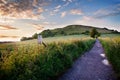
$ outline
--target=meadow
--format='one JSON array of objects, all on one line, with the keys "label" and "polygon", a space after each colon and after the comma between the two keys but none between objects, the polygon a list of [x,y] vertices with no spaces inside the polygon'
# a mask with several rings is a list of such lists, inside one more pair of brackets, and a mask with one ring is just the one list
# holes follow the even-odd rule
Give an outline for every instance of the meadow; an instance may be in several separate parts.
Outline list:
[{"label": "meadow", "polygon": [[103,38],[102,37],[101,42],[103,46],[107,57],[114,70],[116,75],[118,79],[116,80],[120,80],[120,36],[118,37],[114,38],[116,37],[112,38]]},{"label": "meadow", "polygon": [[[38,44],[36,39],[32,40],[25,41],[13,43],[10,43],[0,44],[0,80],[57,80],[59,76],[63,74],[68,68],[70,68],[74,61],[79,57],[85,52],[89,50],[93,45],[95,41],[96,40],[91,38],[87,35],[70,35],[68,36],[63,36],[53,37],[43,38],[43,41],[46,43],[47,47]],[[120,38],[118,34],[105,34],[100,36],[102,37],[98,38],[100,39],[103,46],[105,50],[107,56],[115,71],[117,76],[120,77],[120,68],[119,70],[120,64]]]},{"label": "meadow", "polygon": [[0,56],[0,80],[55,80],[69,68],[70,68],[74,61],[75,60],[83,54],[83,53],[91,48],[95,40],[89,38],[82,38],[86,36],[81,36],[78,35],[74,36],[69,36],[59,37],[59,40],[58,37],[49,38],[45,38],[44,40],[47,45],[47,47],[45,47],[42,45],[37,44],[37,40],[33,40],[20,42],[5,44],[1,44]]}]

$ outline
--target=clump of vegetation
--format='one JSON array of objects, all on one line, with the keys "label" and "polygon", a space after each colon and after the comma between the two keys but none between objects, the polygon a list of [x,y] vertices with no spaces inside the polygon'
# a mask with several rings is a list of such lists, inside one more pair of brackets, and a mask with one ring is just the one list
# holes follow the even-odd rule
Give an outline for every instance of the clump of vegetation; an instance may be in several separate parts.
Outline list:
[{"label": "clump of vegetation", "polygon": [[120,80],[120,36],[119,38],[115,38],[110,40],[110,39],[105,40],[104,38],[102,41],[102,43],[104,47],[105,51],[106,54],[108,59],[112,65],[114,70],[115,70],[116,74],[118,78],[118,80]]},{"label": "clump of vegetation", "polygon": [[0,80],[53,80],[57,79],[57,77],[72,65],[73,61],[81,55],[82,55],[83,52],[91,48],[91,47],[94,42],[94,40],[87,40],[83,41],[75,41],[65,42],[51,43],[47,44],[47,47],[45,47],[41,45],[35,44],[34,46],[33,44],[21,45],[13,46],[9,52],[8,50],[2,51],[0,53]]},{"label": "clump of vegetation", "polygon": [[93,28],[90,33],[90,36],[93,38],[97,38],[101,35],[100,34],[96,29],[97,28]]}]

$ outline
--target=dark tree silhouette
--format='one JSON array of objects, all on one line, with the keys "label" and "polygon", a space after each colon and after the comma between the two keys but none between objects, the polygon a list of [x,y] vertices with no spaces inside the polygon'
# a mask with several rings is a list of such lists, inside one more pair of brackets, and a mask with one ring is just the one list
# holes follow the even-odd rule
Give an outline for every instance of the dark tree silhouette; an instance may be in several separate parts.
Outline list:
[{"label": "dark tree silhouette", "polygon": [[90,33],[90,36],[93,38],[98,38],[101,34],[95,29],[97,28],[93,28]]},{"label": "dark tree silhouette", "polygon": [[38,35],[36,32],[32,37],[33,39],[37,39]]}]

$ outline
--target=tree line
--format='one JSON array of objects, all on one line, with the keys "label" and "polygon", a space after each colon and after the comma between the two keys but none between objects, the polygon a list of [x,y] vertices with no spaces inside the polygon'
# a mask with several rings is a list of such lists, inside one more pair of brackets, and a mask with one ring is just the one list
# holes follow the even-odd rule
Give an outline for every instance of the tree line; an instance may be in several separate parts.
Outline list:
[{"label": "tree line", "polygon": [[[76,33],[68,34],[63,30],[56,32],[52,32],[52,31],[48,29],[46,30],[45,30],[40,33],[36,33],[31,36],[33,37],[22,37],[21,40],[22,41],[34,39],[37,39],[38,35],[42,35],[43,38],[48,37],[53,37],[59,35],[63,36],[68,35],[75,35],[80,34],[80,33]],[[87,30],[84,32],[82,32],[81,34],[89,35],[93,38],[97,38],[102,34],[100,33],[95,29],[97,28],[93,28],[91,31]]]}]

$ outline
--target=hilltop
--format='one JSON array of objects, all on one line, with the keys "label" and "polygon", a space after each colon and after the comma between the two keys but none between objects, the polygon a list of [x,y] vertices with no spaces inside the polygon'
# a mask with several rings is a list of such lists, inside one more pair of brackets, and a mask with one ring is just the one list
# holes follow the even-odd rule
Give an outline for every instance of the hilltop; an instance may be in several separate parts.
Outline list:
[{"label": "hilltop", "polygon": [[98,32],[102,33],[100,34],[113,33],[118,33],[118,31],[110,30],[106,28],[99,28],[90,26],[78,25],[68,25],[68,26],[61,28],[54,29],[52,30],[48,30],[50,29],[42,31],[40,34],[42,34],[43,37],[55,36],[68,35],[82,34],[89,34],[89,32],[90,32],[92,28],[96,28]]},{"label": "hilltop", "polygon": [[[105,28],[101,28],[89,26],[81,25],[69,25],[67,26],[62,28],[58,28],[50,30],[50,29],[45,30],[40,33],[38,34],[40,34],[44,37],[50,37],[59,36],[72,35],[86,34],[87,36],[89,34],[92,28],[96,28],[98,32],[100,32],[102,34],[106,34],[110,33],[108,34],[113,33],[120,33],[116,30],[112,30]],[[32,34],[32,37],[27,37],[29,38],[26,37],[24,37],[20,40],[28,40],[37,38],[37,34],[38,35],[36,32],[33,36]]]}]

